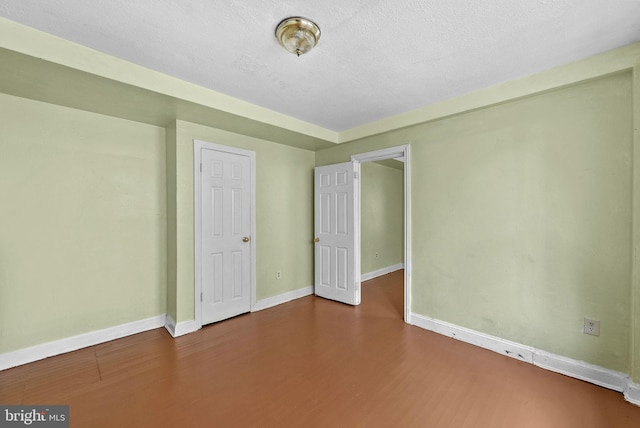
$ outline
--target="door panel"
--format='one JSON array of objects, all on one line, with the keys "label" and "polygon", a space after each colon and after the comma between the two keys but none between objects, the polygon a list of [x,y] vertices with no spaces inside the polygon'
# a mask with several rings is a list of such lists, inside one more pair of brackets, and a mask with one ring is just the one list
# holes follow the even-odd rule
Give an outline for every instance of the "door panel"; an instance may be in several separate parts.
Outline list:
[{"label": "door panel", "polygon": [[202,148],[201,153],[202,170],[201,175],[202,218],[201,245],[201,310],[202,324],[216,322],[251,310],[251,241],[243,242],[244,237],[251,238],[251,187],[252,179],[251,162],[248,156]]},{"label": "door panel", "polygon": [[355,218],[355,203],[358,190],[357,181],[357,164],[350,162],[315,168],[315,293],[319,296],[349,304],[356,305],[360,303],[360,281],[359,258],[356,242],[359,237],[359,232]]}]

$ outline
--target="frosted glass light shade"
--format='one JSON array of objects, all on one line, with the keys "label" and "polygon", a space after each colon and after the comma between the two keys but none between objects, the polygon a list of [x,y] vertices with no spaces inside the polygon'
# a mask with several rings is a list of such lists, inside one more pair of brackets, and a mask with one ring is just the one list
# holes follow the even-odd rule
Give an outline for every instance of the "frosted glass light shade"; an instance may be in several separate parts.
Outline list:
[{"label": "frosted glass light shade", "polygon": [[321,33],[319,27],[312,21],[306,18],[300,17],[291,17],[285,19],[278,24],[275,33],[276,37],[281,45],[290,52],[299,56],[311,50],[318,42]]}]

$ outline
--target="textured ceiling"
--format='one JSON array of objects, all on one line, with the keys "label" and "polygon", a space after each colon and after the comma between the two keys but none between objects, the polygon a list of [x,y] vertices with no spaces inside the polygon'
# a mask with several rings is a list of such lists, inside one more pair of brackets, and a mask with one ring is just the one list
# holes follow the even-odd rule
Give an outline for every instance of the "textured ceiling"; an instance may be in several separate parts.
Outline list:
[{"label": "textured ceiling", "polygon": [[[640,40],[640,0],[451,0],[443,1],[405,0],[327,0],[323,1],[261,0],[101,0],[0,0],[0,15],[13,20],[112,55],[321,126],[336,131],[341,131],[576,60]],[[298,58],[279,46],[274,36],[274,30],[279,21],[290,15],[306,16],[316,21],[322,30],[321,40],[314,50]]]}]

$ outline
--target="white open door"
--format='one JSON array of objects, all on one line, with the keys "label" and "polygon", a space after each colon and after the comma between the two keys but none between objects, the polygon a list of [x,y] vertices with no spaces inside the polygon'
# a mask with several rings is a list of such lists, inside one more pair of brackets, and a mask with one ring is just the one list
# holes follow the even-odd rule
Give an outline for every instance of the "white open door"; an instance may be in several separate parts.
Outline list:
[{"label": "white open door", "polygon": [[360,266],[359,246],[355,244],[359,239],[359,225],[356,220],[359,185],[357,186],[359,162],[347,162],[315,168],[315,295],[353,305],[360,304]]}]

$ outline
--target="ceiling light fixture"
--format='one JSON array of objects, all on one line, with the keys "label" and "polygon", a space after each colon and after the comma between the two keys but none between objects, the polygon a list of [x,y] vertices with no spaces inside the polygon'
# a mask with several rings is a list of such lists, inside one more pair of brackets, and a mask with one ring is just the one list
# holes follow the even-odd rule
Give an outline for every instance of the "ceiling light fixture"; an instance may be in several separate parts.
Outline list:
[{"label": "ceiling light fixture", "polygon": [[317,24],[307,18],[299,17],[289,17],[281,21],[276,28],[275,33],[276,37],[281,45],[290,52],[294,53],[298,56],[307,52],[313,48],[319,40],[321,33]]}]

